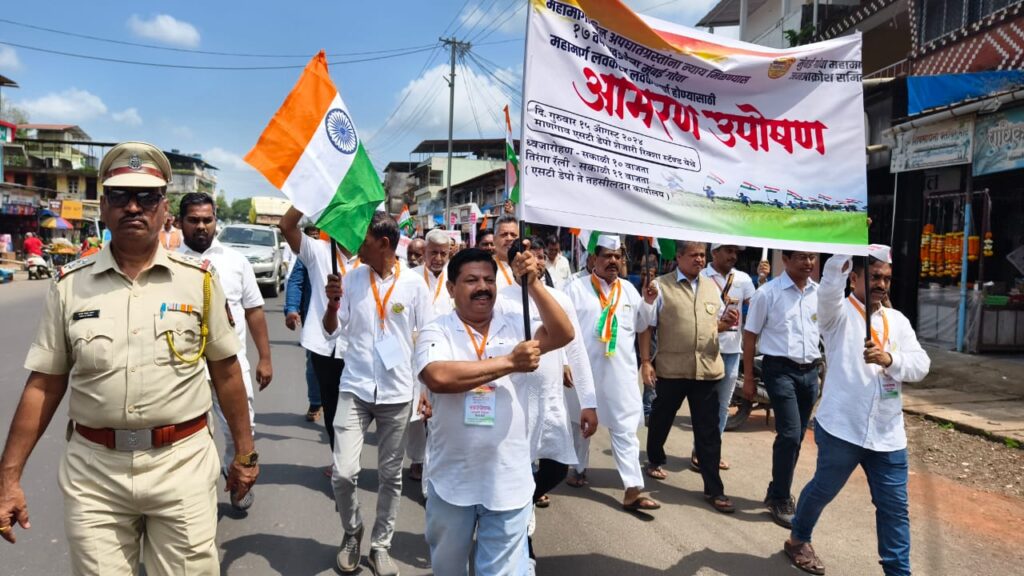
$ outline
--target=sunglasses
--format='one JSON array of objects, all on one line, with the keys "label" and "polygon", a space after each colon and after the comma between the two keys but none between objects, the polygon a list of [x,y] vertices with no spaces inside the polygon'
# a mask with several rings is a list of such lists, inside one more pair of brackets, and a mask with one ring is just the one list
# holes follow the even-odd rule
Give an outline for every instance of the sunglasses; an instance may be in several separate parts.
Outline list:
[{"label": "sunglasses", "polygon": [[164,197],[164,194],[156,190],[145,190],[108,189],[103,192],[109,205],[116,208],[125,208],[133,198],[137,205],[144,210],[148,211],[157,207],[160,202]]}]

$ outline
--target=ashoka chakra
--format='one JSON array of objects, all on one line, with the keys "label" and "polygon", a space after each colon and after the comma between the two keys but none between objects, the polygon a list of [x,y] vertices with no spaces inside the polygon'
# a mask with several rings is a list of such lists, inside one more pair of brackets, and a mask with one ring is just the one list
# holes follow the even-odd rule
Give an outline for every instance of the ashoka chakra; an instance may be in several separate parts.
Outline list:
[{"label": "ashoka chakra", "polygon": [[336,108],[329,111],[325,119],[325,125],[326,131],[331,142],[340,152],[347,154],[352,154],[356,150],[358,143],[355,127],[347,113],[341,109]]}]

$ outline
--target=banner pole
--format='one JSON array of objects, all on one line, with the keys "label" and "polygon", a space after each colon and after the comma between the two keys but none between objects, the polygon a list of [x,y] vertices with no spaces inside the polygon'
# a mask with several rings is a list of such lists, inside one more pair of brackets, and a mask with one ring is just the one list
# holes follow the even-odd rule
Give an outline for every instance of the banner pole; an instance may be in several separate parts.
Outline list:
[{"label": "banner pole", "polygon": [[331,266],[332,270],[332,274],[336,276],[338,275],[338,248],[336,240],[332,238],[330,240]]},{"label": "banner pole", "polygon": [[[527,283],[528,281],[528,275],[523,275],[520,280],[522,299],[523,310],[524,332],[525,338],[528,340],[532,339],[529,304],[529,299]],[[519,231],[520,245],[522,245],[526,232],[526,225],[524,221],[519,219]]]}]

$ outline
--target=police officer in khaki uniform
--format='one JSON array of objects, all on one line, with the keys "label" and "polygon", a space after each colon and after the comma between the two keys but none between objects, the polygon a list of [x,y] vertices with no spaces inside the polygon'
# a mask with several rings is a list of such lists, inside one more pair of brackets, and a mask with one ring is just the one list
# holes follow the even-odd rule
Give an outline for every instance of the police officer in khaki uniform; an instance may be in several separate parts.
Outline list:
[{"label": "police officer in khaki uniform", "polygon": [[113,239],[99,253],[64,267],[50,290],[43,318],[24,364],[30,372],[0,463],[0,535],[13,544],[17,525],[29,529],[27,505],[20,483],[24,463],[70,388],[68,442],[59,473],[73,574],[104,575],[137,574],[142,545],[147,574],[220,574],[216,542],[216,481],[221,467],[207,420],[213,396],[205,374],[207,368],[238,450],[229,472],[228,489],[244,496],[259,475],[245,392],[236,355],[240,347],[220,284],[207,263],[162,249],[157,236],[167,213],[166,188],[172,169],[164,154],[149,144],[130,142],[113,147],[104,158],[99,171],[104,188],[100,210]]}]

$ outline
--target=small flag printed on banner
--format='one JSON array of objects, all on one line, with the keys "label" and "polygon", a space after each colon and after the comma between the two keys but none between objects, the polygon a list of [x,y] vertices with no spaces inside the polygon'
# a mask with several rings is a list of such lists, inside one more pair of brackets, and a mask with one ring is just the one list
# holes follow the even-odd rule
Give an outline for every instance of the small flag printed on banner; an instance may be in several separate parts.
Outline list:
[{"label": "small flag printed on banner", "polygon": [[779,193],[780,189],[775,187],[769,186],[764,186],[764,190],[768,193]]}]

